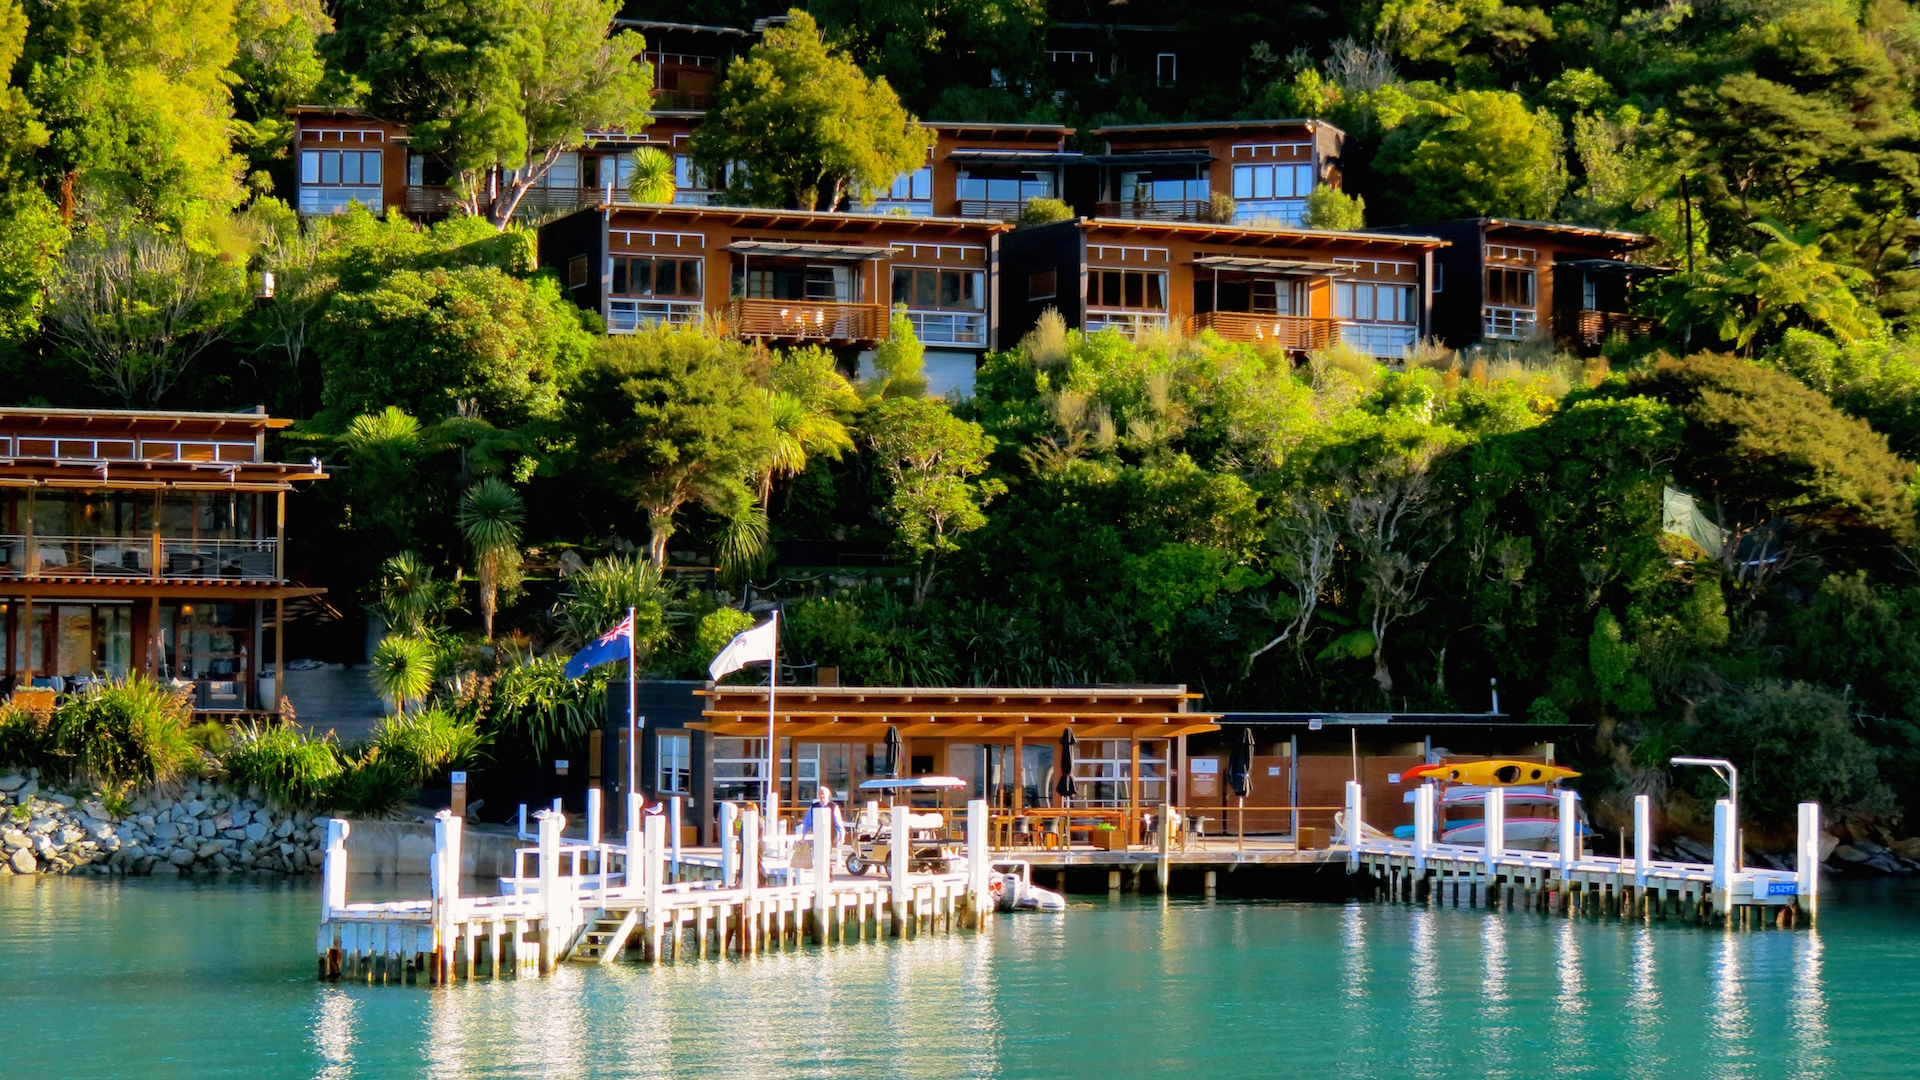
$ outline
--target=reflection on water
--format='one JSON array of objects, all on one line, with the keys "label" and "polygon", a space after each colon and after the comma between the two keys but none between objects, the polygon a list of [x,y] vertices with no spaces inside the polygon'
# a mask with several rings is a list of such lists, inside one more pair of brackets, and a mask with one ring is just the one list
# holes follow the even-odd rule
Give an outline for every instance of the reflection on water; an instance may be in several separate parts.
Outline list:
[{"label": "reflection on water", "polygon": [[1748,1057],[1747,1041],[1750,1034],[1750,1020],[1746,998],[1741,981],[1741,962],[1746,945],[1737,934],[1722,931],[1714,952],[1711,1002],[1709,1021],[1715,1054],[1712,1076],[1729,1077],[1755,1075]]},{"label": "reflection on water", "polygon": [[1795,1075],[1805,1077],[1827,1076],[1830,1068],[1826,997],[1822,968],[1823,943],[1820,930],[1809,930],[1796,949],[1795,979],[1790,999],[1791,1024],[1795,1043]]},{"label": "reflection on water", "polygon": [[322,1067],[316,1075],[321,1080],[340,1080],[351,1075],[354,1013],[357,1006],[347,992],[327,987],[319,993],[319,1008],[314,1028],[314,1042]]},{"label": "reflection on water", "polygon": [[[310,973],[312,893],[301,888],[0,880],[0,974],[17,1014],[86,1017],[84,1024],[15,1025],[8,1037],[5,1076],[484,1077],[1061,1077],[1342,1075],[1821,1077],[1911,1074],[1903,1048],[1919,999],[1920,933],[1910,903],[1829,904],[1819,933],[1705,931],[1694,927],[1405,905],[1098,901],[1061,916],[1000,917],[989,932],[659,966],[567,967],[549,979],[478,981],[443,989],[316,985]],[[1827,969],[1847,971],[1845,983],[1829,984]]]},{"label": "reflection on water", "polygon": [[1666,1060],[1659,1050],[1661,1042],[1662,1006],[1656,967],[1656,928],[1640,925],[1631,930],[1631,966],[1629,974],[1629,994],[1626,1005],[1630,1033],[1629,1053],[1634,1077],[1658,1077],[1664,1075]]}]

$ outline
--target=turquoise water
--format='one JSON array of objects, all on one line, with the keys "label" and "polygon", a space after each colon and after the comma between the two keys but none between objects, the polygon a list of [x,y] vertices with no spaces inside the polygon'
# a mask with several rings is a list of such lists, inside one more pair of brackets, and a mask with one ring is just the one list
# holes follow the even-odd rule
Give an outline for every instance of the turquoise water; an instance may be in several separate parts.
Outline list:
[{"label": "turquoise water", "polygon": [[1744,933],[1377,905],[1099,900],[1060,916],[1000,916],[992,932],[647,969],[568,967],[550,979],[426,988],[325,986],[313,980],[313,930],[319,897],[310,885],[0,878],[0,1077],[50,1077],[839,1077],[1330,1076],[1353,1077],[1914,1077],[1920,1012],[1920,888],[1903,882],[1852,886],[1827,897],[1818,931]]}]

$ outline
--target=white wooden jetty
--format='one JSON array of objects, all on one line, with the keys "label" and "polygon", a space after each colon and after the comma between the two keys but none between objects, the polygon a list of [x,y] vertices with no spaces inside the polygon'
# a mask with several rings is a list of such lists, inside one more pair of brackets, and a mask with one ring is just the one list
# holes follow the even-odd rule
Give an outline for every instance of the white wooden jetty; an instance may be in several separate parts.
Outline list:
[{"label": "white wooden jetty", "polygon": [[[981,927],[989,910],[986,802],[968,803],[965,873],[910,873],[910,842],[896,836],[886,877],[832,877],[833,844],[814,844],[812,866],[763,866],[760,816],[752,806],[722,806],[722,835],[732,838],[715,859],[684,858],[666,844],[666,820],[655,814],[615,844],[599,837],[597,800],[590,801],[587,843],[563,843],[564,816],[555,810],[538,814],[537,845],[516,852],[516,877],[503,880],[500,894],[464,896],[458,887],[462,820],[443,810],[436,821],[430,897],[424,899],[355,904],[346,897],[348,821],[329,820],[322,915],[316,942],[321,979],[442,984],[458,979],[545,974],[567,960],[609,963],[629,953],[644,961],[731,954],[745,956],[797,947],[805,939],[821,944]],[[637,804],[629,804],[629,823],[641,818]]]},{"label": "white wooden jetty", "polygon": [[1366,827],[1362,819],[1361,784],[1348,782],[1341,831],[1350,873],[1371,873],[1389,898],[1511,908],[1517,900],[1526,908],[1549,911],[1646,917],[1675,915],[1700,921],[1715,919],[1743,927],[1761,925],[1763,918],[1787,927],[1817,915],[1820,817],[1818,804],[1800,803],[1796,870],[1745,868],[1733,802],[1724,798],[1715,805],[1714,861],[1707,864],[1655,860],[1651,854],[1650,801],[1643,795],[1635,798],[1632,857],[1612,857],[1582,852],[1573,791],[1560,792],[1558,843],[1552,851],[1509,851],[1504,846],[1504,798],[1499,788],[1489,789],[1485,807],[1487,843],[1483,846],[1441,844],[1435,840],[1435,787],[1429,783],[1416,790],[1413,838],[1390,838]]}]

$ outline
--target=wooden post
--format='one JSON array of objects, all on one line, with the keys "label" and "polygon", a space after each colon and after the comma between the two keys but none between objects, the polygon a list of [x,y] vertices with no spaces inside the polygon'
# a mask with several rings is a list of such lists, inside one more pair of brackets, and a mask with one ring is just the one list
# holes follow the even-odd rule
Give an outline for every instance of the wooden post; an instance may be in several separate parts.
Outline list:
[{"label": "wooden post", "polygon": [[1423,783],[1416,791],[1413,849],[1414,867],[1416,874],[1424,875],[1427,868],[1428,854],[1432,844],[1435,803],[1434,799],[1435,787],[1430,783]]},{"label": "wooden post", "polygon": [[1577,821],[1576,794],[1571,791],[1563,790],[1559,792],[1558,851],[1557,865],[1559,869],[1562,888],[1564,890],[1568,875],[1577,858]]},{"label": "wooden post", "polygon": [[670,870],[673,880],[679,880],[681,872],[682,795],[673,795],[667,801],[667,823],[669,831],[669,846],[671,854],[671,863]]},{"label": "wooden post", "polygon": [[[276,716],[284,716],[284,681],[285,659],[284,643],[285,625],[285,598],[276,596],[274,602],[274,659],[273,700],[270,709]],[[157,618],[157,597],[155,597],[156,620]],[[149,636],[154,636],[151,630]]]},{"label": "wooden post", "polygon": [[1730,799],[1716,800],[1714,811],[1714,831],[1713,852],[1712,903],[1715,914],[1724,914],[1730,910],[1736,863],[1732,855],[1736,843],[1733,805]]},{"label": "wooden post", "polygon": [[1796,873],[1797,903],[1811,921],[1817,914],[1821,836],[1821,819],[1819,803],[1803,802],[1798,805],[1798,827]]},{"label": "wooden post", "polygon": [[1344,833],[1349,848],[1348,857],[1348,873],[1357,873],[1359,869],[1360,846],[1364,835],[1362,812],[1362,790],[1359,782],[1350,780],[1345,785],[1346,803]]},{"label": "wooden post", "polygon": [[813,867],[813,935],[816,943],[825,944],[829,937],[829,902],[832,892],[833,859],[835,852],[833,820],[834,808],[830,806],[810,808],[809,834],[812,841]]},{"label": "wooden post", "polygon": [[447,809],[436,813],[434,829],[435,849],[431,870],[432,907],[434,919],[432,955],[434,964],[433,980],[442,984],[450,981],[454,968],[454,944],[459,896],[459,877],[461,857],[461,829],[464,821]]},{"label": "wooden post", "polygon": [[1012,814],[1018,816],[1024,813],[1024,736],[1016,732],[1013,745],[1013,775],[1014,797],[1012,805]]},{"label": "wooden post", "polygon": [[892,922],[890,932],[891,936],[904,936],[907,913],[907,895],[910,888],[909,869],[910,830],[907,826],[908,808],[902,804],[897,791],[892,794],[890,817],[890,903]]},{"label": "wooden post", "polygon": [[346,878],[348,870],[348,857],[344,844],[351,831],[350,823],[345,819],[333,818],[327,821],[327,844],[323,866],[323,919],[331,919],[335,911],[345,908],[347,900]]},{"label": "wooden post", "polygon": [[1485,854],[1489,874],[1494,873],[1498,861],[1504,854],[1504,788],[1492,787],[1487,790],[1485,801]]},{"label": "wooden post", "polygon": [[729,802],[721,804],[719,816],[721,872],[721,888],[734,888],[738,880],[738,842],[736,838],[736,826],[739,821],[739,811],[736,803]]},{"label": "wooden post", "polygon": [[1171,842],[1173,830],[1173,808],[1171,803],[1164,802],[1159,806],[1156,842],[1157,849],[1156,872],[1159,891],[1164,899],[1170,882],[1170,864]]},{"label": "wooden post", "polygon": [[740,920],[741,955],[750,955],[757,950],[758,942],[755,931],[760,849],[760,821],[757,807],[750,805],[742,808],[741,837],[740,883],[744,897]]},{"label": "wooden post", "polygon": [[586,804],[587,824],[587,842],[590,847],[597,847],[601,841],[602,831],[602,789],[598,786],[590,786],[587,790]]},{"label": "wooden post", "polygon": [[657,815],[647,817],[644,826],[646,889],[646,924],[648,936],[648,957],[650,963],[658,964],[661,958],[664,929],[668,922],[663,900],[664,819]]},{"label": "wooden post", "polygon": [[1652,832],[1650,821],[1650,797],[1644,794],[1635,796],[1633,813],[1634,877],[1636,896],[1643,892],[1646,887],[1651,860]]},{"label": "wooden post", "polygon": [[554,961],[553,940],[557,911],[560,905],[559,890],[559,843],[565,820],[564,815],[557,811],[543,810],[536,815],[538,822],[538,914],[541,920],[538,936],[537,970],[541,975],[550,972]]},{"label": "wooden post", "polygon": [[966,840],[968,867],[967,903],[968,919],[976,929],[984,929],[990,902],[988,838],[990,816],[987,802],[983,800],[970,800],[967,804]]},{"label": "wooden post", "polygon": [[452,771],[450,775],[450,809],[455,817],[464,819],[467,808],[467,775],[465,771]]},{"label": "wooden post", "polygon": [[1127,842],[1130,847],[1141,843],[1139,829],[1140,824],[1139,813],[1140,753],[1139,741],[1137,735],[1130,738],[1130,770],[1128,803]]}]

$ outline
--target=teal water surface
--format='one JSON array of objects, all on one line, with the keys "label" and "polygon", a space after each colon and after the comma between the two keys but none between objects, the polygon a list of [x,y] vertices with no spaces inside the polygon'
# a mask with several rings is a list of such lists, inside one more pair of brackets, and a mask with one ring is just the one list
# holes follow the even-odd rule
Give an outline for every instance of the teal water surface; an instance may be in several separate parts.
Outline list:
[{"label": "teal water surface", "polygon": [[1858,884],[1828,894],[1817,932],[1741,932],[1384,905],[1097,900],[1063,915],[1000,916],[991,932],[652,968],[568,966],[550,979],[476,983],[445,989],[319,985],[312,976],[316,891],[309,885],[0,878],[0,979],[8,1020],[0,1039],[0,1077],[658,1077],[1273,1077],[1907,1077],[1919,1075],[1920,889],[1909,883]]}]

